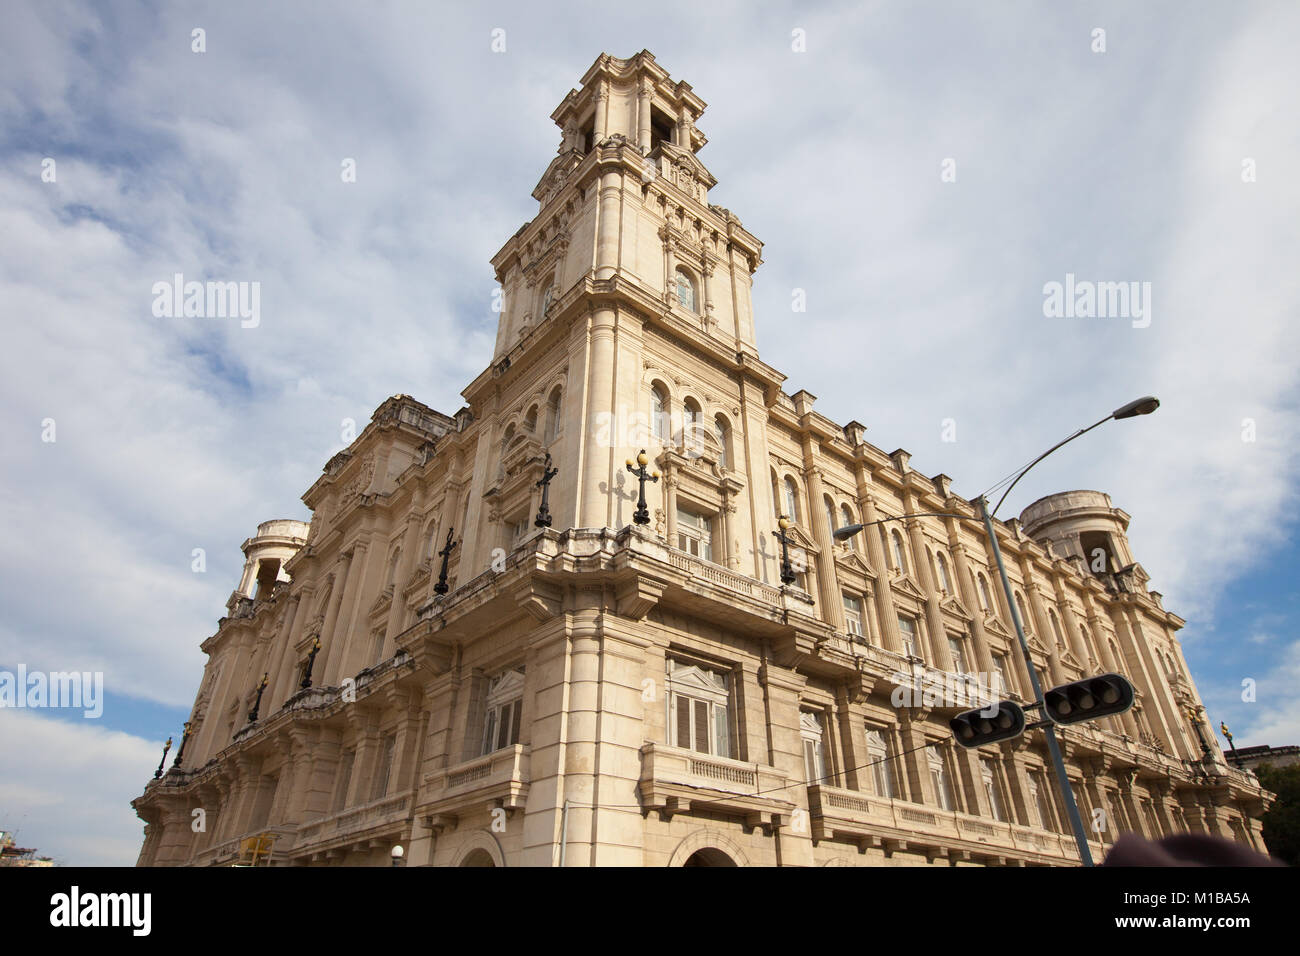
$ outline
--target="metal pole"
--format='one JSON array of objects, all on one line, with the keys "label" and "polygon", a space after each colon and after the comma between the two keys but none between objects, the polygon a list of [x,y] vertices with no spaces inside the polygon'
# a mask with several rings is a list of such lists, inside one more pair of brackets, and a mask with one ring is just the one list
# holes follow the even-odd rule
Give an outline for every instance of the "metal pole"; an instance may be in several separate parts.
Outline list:
[{"label": "metal pole", "polygon": [[562,822],[559,867],[563,868],[565,863],[567,844],[567,830],[569,806],[569,800],[566,798],[563,803],[562,810]]},{"label": "metal pole", "polygon": [[[1036,706],[1045,719],[1046,711],[1043,705],[1043,693],[1039,683],[1009,580],[1006,573],[997,538],[986,498],[982,495],[978,500],[987,535],[991,543],[999,574],[1033,691]],[[1083,822],[1073,795],[1053,726],[1050,721],[1043,728],[1058,785],[1071,825],[1083,866],[1090,867],[1094,865]]]}]

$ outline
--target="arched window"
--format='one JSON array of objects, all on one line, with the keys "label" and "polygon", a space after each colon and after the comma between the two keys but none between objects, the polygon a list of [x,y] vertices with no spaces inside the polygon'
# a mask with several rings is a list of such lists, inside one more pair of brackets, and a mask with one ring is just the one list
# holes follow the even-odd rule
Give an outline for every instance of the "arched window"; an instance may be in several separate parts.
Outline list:
[{"label": "arched window", "polygon": [[828,494],[824,498],[824,503],[828,528],[828,534],[832,534],[837,527],[836,520],[836,509],[832,499]]},{"label": "arched window", "polygon": [[535,434],[537,430],[538,408],[535,404],[528,411],[525,418],[525,428],[530,433]]},{"label": "arched window", "polygon": [[797,504],[797,488],[793,479],[788,476],[784,481],[784,492],[785,514],[793,522],[798,523],[799,518]]},{"label": "arched window", "polygon": [[553,301],[553,294],[555,277],[552,275],[547,278],[544,285],[539,309],[538,320],[544,319],[548,312]]},{"label": "arched window", "polygon": [[676,272],[676,290],[678,301],[681,307],[691,312],[696,312],[696,294],[694,281],[690,274],[684,269],[679,267]]},{"label": "arched window", "polygon": [[1048,610],[1049,618],[1057,645],[1061,648],[1065,648],[1065,643],[1063,633],[1056,614],[1054,610],[1050,608]]},{"label": "arched window", "polygon": [[946,560],[942,550],[936,553],[936,562],[940,588],[943,593],[948,594],[952,594],[952,588]]},{"label": "arched window", "polygon": [[668,399],[666,393],[657,383],[651,390],[651,423],[654,437],[664,443],[671,443],[671,422]]},{"label": "arched window", "polygon": [[394,548],[390,556],[386,580],[386,587],[390,588],[395,587],[401,553],[401,547]]},{"label": "arched window", "polygon": [[438,528],[438,522],[436,518],[430,521],[426,529],[425,540],[425,552],[423,556],[423,561],[428,562],[432,562],[440,548],[437,536]]},{"label": "arched window", "polygon": [[718,465],[724,468],[729,467],[729,455],[728,451],[729,437],[727,425],[723,417],[719,415],[715,419],[714,424],[715,436],[720,448]]},{"label": "arched window", "polygon": [[697,402],[691,398],[686,398],[683,403],[683,419],[682,442],[683,447],[698,452],[701,447],[701,436],[699,430],[702,425],[702,412]]},{"label": "arched window", "polygon": [[895,566],[896,569],[902,572],[907,572],[907,566],[904,545],[901,534],[896,530],[891,530],[890,537]]},{"label": "arched window", "polygon": [[[855,523],[853,513],[849,505],[845,504],[841,506],[841,527],[846,527]],[[849,538],[848,542],[850,549],[856,551],[857,534]]]},{"label": "arched window", "polygon": [[553,441],[561,429],[562,399],[562,388],[557,385],[552,391],[548,400],[545,434],[544,441],[548,444]]},{"label": "arched window", "polygon": [[[1014,593],[1016,606],[1020,617],[1022,627],[1027,631],[1032,630],[1029,617],[1026,612],[1023,596],[1018,592]],[[1059,628],[1058,630],[1058,638],[1059,636]]]},{"label": "arched window", "polygon": [[983,574],[981,572],[977,577],[979,597],[981,608],[985,611],[991,613],[993,609],[992,601],[987,582]]}]

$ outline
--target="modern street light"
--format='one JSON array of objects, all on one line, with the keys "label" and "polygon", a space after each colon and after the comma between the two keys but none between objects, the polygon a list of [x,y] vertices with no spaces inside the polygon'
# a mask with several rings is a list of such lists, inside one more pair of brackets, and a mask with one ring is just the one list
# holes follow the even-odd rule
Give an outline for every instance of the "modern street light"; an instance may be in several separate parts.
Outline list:
[{"label": "modern street light", "polygon": [[391,850],[391,859],[393,868],[402,866],[402,862],[404,855],[404,848],[399,844],[393,846]]},{"label": "modern street light", "polygon": [[[1050,454],[1076,438],[1112,419],[1118,420],[1149,414],[1159,407],[1159,399],[1146,395],[1122,406],[1092,425],[1079,430],[1050,448],[1016,473],[995,507],[990,511],[986,495],[980,495],[976,502],[991,546],[1034,696],[1034,703],[1029,707],[1038,709],[1044,720],[1033,725],[1043,730],[1062,800],[1065,805],[1082,864],[1089,867],[1094,865],[1084,826],[1070,784],[1052,722],[1045,708],[1043,690],[1040,686],[1009,579],[1006,572],[992,518],[1011,491],[1026,473]],[[897,518],[890,517],[863,525],[851,525],[836,530],[833,535],[838,541],[850,538],[867,526],[919,516],[941,516],[972,520],[969,516],[947,513],[918,513]]]}]

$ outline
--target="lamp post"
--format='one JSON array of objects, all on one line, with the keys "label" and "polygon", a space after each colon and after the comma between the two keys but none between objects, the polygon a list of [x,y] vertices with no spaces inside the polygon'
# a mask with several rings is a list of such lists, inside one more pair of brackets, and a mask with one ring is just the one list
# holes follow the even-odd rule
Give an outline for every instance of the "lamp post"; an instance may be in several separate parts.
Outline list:
[{"label": "lamp post", "polygon": [[444,548],[437,553],[442,557],[439,578],[434,588],[435,593],[439,595],[445,595],[449,589],[447,578],[449,557],[455,546],[453,539],[454,528],[449,528]]},{"label": "lamp post", "polygon": [[649,460],[645,448],[638,453],[636,460],[637,466],[633,468],[633,462],[630,458],[626,462],[627,470],[637,477],[639,484],[639,494],[636,511],[633,516],[634,523],[642,525],[650,524],[650,519],[647,502],[645,498],[645,481],[658,482],[660,473],[646,471]]},{"label": "lamp post", "polygon": [[[1052,721],[1044,705],[1043,690],[1040,686],[1010,582],[1007,576],[992,517],[1021,478],[1038,463],[1062,446],[1112,419],[1118,420],[1152,413],[1159,407],[1159,400],[1152,396],[1145,396],[1122,406],[1092,425],[1077,431],[1036,458],[1016,474],[995,506],[990,511],[986,496],[982,495],[976,501],[993,553],[1035,700],[1030,707],[1038,710],[1044,719],[1033,725],[1043,729],[1059,790],[1069,818],[1083,866],[1094,865],[1082,819],[1072,791]],[[836,539],[843,540],[862,530],[865,525],[852,525],[833,532]],[[944,513],[923,513],[970,520],[968,516]],[[879,524],[901,518],[887,518],[870,524]]]},{"label": "lamp post", "polygon": [[265,689],[268,683],[269,673],[265,673],[257,687],[257,695],[253,706],[247,716],[249,724],[257,722],[260,707],[260,703]]},{"label": "lamp post", "polygon": [[313,640],[313,643],[309,651],[304,669],[303,676],[300,682],[300,689],[306,689],[311,687],[314,662],[321,646],[318,634]]},{"label": "lamp post", "polygon": [[787,516],[781,515],[778,520],[778,530],[771,533],[780,540],[782,556],[781,560],[780,579],[784,585],[794,584],[797,579],[790,560],[787,532],[791,522]]},{"label": "lamp post", "polygon": [[1189,706],[1186,711],[1188,717],[1194,729],[1203,754],[1203,761],[1212,760],[1212,752],[1206,740],[1201,727],[1199,710],[1195,707]]},{"label": "lamp post", "polygon": [[192,732],[192,721],[186,721],[183,726],[183,737],[172,765],[173,768],[179,767],[182,761],[185,748]]},{"label": "lamp post", "polygon": [[400,844],[392,846],[391,855],[392,867],[401,867],[404,855],[404,849]]},{"label": "lamp post", "polygon": [[543,466],[543,476],[534,484],[542,489],[542,495],[539,509],[534,522],[535,528],[552,527],[552,518],[549,509],[548,497],[550,481],[558,474],[558,469],[551,466],[552,459],[548,450]]},{"label": "lamp post", "polygon": [[164,749],[158,768],[155,773],[154,778],[157,779],[161,777],[167,755],[172,745],[173,740],[170,735],[165,742]]},{"label": "lamp post", "polygon": [[1227,724],[1221,721],[1220,730],[1229,743],[1230,748],[1233,760],[1238,769],[1242,769],[1242,762],[1235,748],[1233,737]]}]

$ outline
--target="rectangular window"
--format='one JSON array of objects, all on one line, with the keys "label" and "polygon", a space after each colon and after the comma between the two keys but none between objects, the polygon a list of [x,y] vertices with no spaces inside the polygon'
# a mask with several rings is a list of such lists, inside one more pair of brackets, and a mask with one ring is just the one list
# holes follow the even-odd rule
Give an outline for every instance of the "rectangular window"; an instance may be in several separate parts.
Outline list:
[{"label": "rectangular window", "polygon": [[729,675],[700,665],[668,660],[667,699],[669,719],[669,738],[678,747],[723,757],[731,757]]},{"label": "rectangular window", "polygon": [[333,806],[333,812],[339,812],[346,808],[347,800],[355,757],[355,751],[350,749],[343,752],[340,758],[336,779],[336,787]]},{"label": "rectangular window", "polygon": [[1029,780],[1030,802],[1034,807],[1038,817],[1038,823],[1041,828],[1049,831],[1055,829],[1051,812],[1045,780],[1039,773],[1030,773]]},{"label": "rectangular window", "polygon": [[918,657],[916,634],[917,627],[915,618],[899,615],[898,622],[903,648],[903,653],[909,657]]},{"label": "rectangular window", "polygon": [[967,668],[961,640],[950,637],[948,641],[949,648],[953,663],[953,672],[960,674],[966,674]]},{"label": "rectangular window", "polygon": [[995,685],[992,689],[993,693],[999,695],[1009,693],[1011,689],[1007,679],[1007,663],[1005,654],[996,653],[991,655],[994,669],[994,677]]},{"label": "rectangular window", "polygon": [[379,757],[370,798],[372,801],[380,799],[387,794],[395,755],[395,735],[390,734],[383,738],[380,745]]},{"label": "rectangular window", "polygon": [[847,594],[843,594],[843,605],[847,631],[850,637],[856,640],[864,640],[863,615],[861,598]]},{"label": "rectangular window", "polygon": [[826,778],[826,765],[823,738],[823,719],[818,713],[805,711],[800,714],[801,733],[804,755],[806,785],[813,786],[829,782]]},{"label": "rectangular window", "polygon": [[929,766],[931,782],[940,808],[945,811],[953,811],[953,801],[946,766],[942,755],[936,748],[927,748],[927,758]]},{"label": "rectangular window", "polygon": [[867,729],[867,749],[876,796],[889,799],[894,797],[891,747],[887,731],[876,729]]},{"label": "rectangular window", "polygon": [[522,712],[522,701],[524,682],[524,670],[520,668],[510,670],[492,679],[489,684],[483,733],[480,754],[485,755],[519,743]]},{"label": "rectangular window", "polygon": [[678,548],[706,561],[712,561],[710,518],[679,508],[677,514]]},{"label": "rectangular window", "polygon": [[999,821],[1004,821],[1003,804],[994,768],[988,760],[980,759],[981,773],[993,818]]}]

